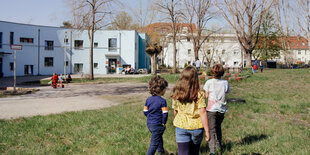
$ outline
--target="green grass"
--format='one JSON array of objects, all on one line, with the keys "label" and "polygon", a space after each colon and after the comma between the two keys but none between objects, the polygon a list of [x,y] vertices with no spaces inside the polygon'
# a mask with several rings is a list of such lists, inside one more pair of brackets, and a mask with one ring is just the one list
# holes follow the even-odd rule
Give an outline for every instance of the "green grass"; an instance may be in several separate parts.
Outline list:
[{"label": "green grass", "polygon": [[[227,97],[245,99],[247,103],[228,103],[228,111],[225,115],[224,121],[222,125],[224,149],[224,154],[310,154],[310,118],[309,114],[310,106],[310,97],[309,93],[310,83],[310,69],[286,70],[272,70],[265,69],[263,73],[258,73],[240,82],[231,81],[231,94]],[[104,109],[79,112],[70,112],[61,114],[45,116],[40,116],[10,120],[0,120],[0,154],[105,154],[109,155],[128,154],[145,154],[149,144],[150,138],[150,134],[146,126],[146,119],[142,112],[144,102],[137,102],[136,98],[132,98],[120,105]],[[177,152],[177,145],[175,141],[171,104],[170,93],[169,92],[164,96],[167,100],[169,112],[167,128],[164,135],[164,143],[165,149],[174,154]],[[162,75],[171,83],[175,83],[178,75]],[[203,142],[201,146],[201,151],[204,155],[208,150],[207,143]],[[147,82],[150,77],[144,77],[135,80],[142,82]]]}]

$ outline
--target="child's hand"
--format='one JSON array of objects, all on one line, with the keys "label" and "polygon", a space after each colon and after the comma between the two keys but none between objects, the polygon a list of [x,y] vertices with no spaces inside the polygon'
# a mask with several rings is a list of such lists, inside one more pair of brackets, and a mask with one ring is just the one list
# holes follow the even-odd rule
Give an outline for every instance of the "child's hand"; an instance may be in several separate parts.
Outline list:
[{"label": "child's hand", "polygon": [[167,125],[163,124],[162,123],[163,127],[167,127],[165,126]]},{"label": "child's hand", "polygon": [[205,134],[205,140],[208,142],[210,139],[209,131],[206,131]]}]

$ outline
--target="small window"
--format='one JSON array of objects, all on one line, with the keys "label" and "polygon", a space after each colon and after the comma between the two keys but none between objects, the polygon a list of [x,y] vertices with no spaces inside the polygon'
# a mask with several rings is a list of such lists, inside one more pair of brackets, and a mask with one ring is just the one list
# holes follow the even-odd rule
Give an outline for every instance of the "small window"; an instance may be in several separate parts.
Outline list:
[{"label": "small window", "polygon": [[69,40],[68,38],[64,38],[64,43],[67,44],[68,44]]},{"label": "small window", "polygon": [[66,67],[67,66],[69,65],[67,60],[65,63]]},{"label": "small window", "polygon": [[190,42],[190,37],[187,37],[187,42]]},{"label": "small window", "polygon": [[303,41],[302,45],[304,46],[305,44]]},{"label": "small window", "polygon": [[298,50],[298,54],[301,54],[301,50]]},{"label": "small window", "polygon": [[94,68],[97,69],[98,67],[98,63],[94,63]]},{"label": "small window", "polygon": [[191,49],[188,49],[188,54],[191,54]]},{"label": "small window", "polygon": [[12,62],[11,61],[9,65],[10,71],[13,71],[14,69],[14,63]]},{"label": "small window", "polygon": [[191,65],[191,61],[187,61],[189,62],[186,64]]},{"label": "small window", "polygon": [[45,57],[44,62],[45,67],[53,67],[53,57]]},{"label": "small window", "polygon": [[83,40],[75,40],[74,44],[74,48],[77,49],[82,49],[83,47]]},{"label": "small window", "polygon": [[234,55],[238,55],[238,51],[234,51]]},{"label": "small window", "polygon": [[14,32],[10,32],[10,45],[14,44]]},{"label": "small window", "polygon": [[296,46],[298,46],[298,43],[296,43]]},{"label": "small window", "polygon": [[54,50],[53,43],[53,41],[45,40],[45,50]]},{"label": "small window", "polygon": [[77,63],[75,64],[74,65],[74,72],[76,73],[83,72],[83,64],[81,63]]},{"label": "small window", "polygon": [[225,54],[225,50],[222,50],[222,54]]},{"label": "small window", "polygon": [[2,32],[0,32],[0,48],[2,48]]},{"label": "small window", "polygon": [[21,37],[20,39],[20,43],[33,43],[33,38],[27,38]]},{"label": "small window", "polygon": [[94,42],[94,48],[97,48],[98,46],[98,42]]},{"label": "small window", "polygon": [[235,61],[234,64],[235,66],[238,65],[238,61]]},{"label": "small window", "polygon": [[207,54],[210,54],[211,52],[211,50],[207,50]]},{"label": "small window", "polygon": [[109,51],[116,51],[117,47],[117,39],[115,38],[109,38],[108,41]]}]

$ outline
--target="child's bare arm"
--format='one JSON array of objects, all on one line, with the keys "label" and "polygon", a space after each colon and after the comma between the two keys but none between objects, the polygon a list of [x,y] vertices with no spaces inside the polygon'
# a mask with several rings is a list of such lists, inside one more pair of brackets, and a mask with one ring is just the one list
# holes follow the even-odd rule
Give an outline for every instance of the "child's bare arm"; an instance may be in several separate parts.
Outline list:
[{"label": "child's bare arm", "polygon": [[176,110],[174,110],[174,115],[175,117],[178,113],[178,111]]},{"label": "child's bare arm", "polygon": [[205,131],[206,141],[209,141],[210,140],[209,131],[208,119],[207,115],[206,108],[200,108],[199,110],[202,123]]},{"label": "child's bare arm", "polygon": [[209,94],[209,92],[207,90],[205,93],[206,98],[208,98]]}]

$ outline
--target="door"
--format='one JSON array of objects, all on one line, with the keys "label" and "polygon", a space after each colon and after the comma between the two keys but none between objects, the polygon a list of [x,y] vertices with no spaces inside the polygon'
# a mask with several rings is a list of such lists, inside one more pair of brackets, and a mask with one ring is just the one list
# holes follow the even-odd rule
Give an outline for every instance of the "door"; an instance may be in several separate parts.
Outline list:
[{"label": "door", "polygon": [[117,59],[109,59],[108,62],[108,73],[112,74],[115,73],[116,73],[117,61]]},{"label": "door", "polygon": [[3,60],[4,59],[0,58],[0,77],[3,77],[3,73],[2,70],[3,72],[2,66],[3,68]]},{"label": "door", "polygon": [[24,75],[33,75],[33,65],[24,65]]}]

